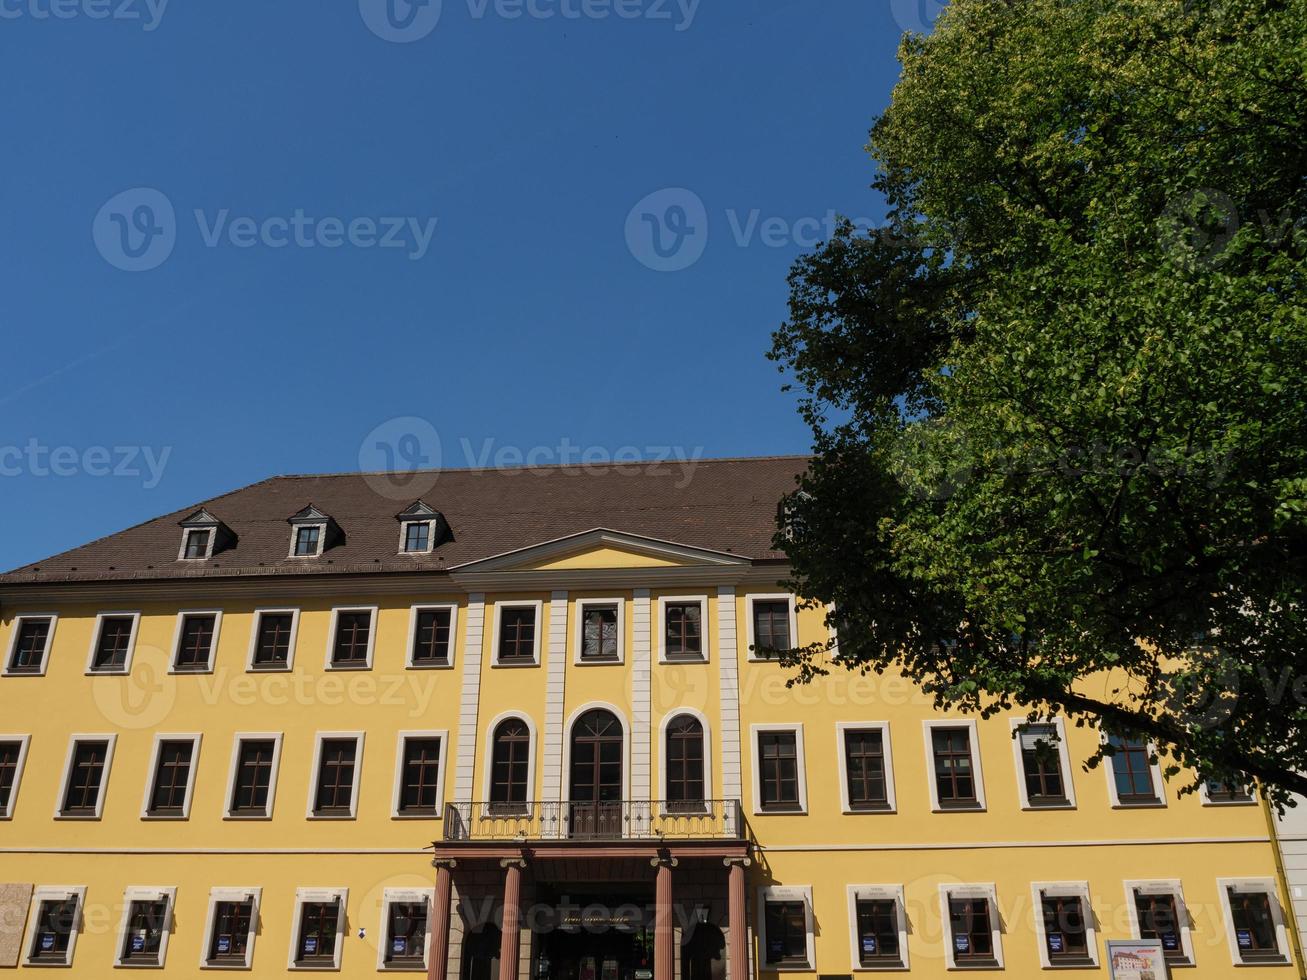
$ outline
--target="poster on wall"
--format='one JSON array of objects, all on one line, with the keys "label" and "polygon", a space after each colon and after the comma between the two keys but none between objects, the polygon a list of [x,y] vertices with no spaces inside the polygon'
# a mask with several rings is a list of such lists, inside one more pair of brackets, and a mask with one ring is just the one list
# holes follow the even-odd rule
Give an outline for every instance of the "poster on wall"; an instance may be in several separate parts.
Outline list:
[{"label": "poster on wall", "polygon": [[1105,944],[1111,980],[1165,980],[1169,975],[1164,955],[1163,943],[1159,940],[1109,941]]}]

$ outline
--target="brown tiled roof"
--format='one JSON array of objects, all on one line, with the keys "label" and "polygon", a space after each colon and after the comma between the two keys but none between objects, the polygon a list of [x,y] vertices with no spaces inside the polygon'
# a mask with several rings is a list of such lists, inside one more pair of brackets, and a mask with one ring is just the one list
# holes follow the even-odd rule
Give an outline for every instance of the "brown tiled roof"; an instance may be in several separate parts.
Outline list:
[{"label": "brown tiled roof", "polygon": [[[600,527],[763,561],[784,557],[772,548],[778,500],[792,488],[808,457],[790,456],[596,467],[562,466],[532,468],[447,470],[417,474],[408,486],[399,488],[388,474],[348,474],[275,477],[177,511],[0,576],[0,584],[69,581],[442,570]],[[430,555],[399,555],[400,513],[418,498],[445,516],[452,535]],[[288,559],[291,530],[287,519],[311,504],[335,520],[345,539],[315,559]],[[178,562],[182,521],[202,507],[236,534],[236,544],[204,562]]]}]

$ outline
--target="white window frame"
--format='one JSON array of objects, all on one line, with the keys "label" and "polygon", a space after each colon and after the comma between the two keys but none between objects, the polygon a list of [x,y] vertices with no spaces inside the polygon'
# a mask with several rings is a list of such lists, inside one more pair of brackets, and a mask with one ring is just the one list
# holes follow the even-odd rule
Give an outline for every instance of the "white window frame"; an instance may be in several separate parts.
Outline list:
[{"label": "white window frame", "polygon": [[[769,886],[758,889],[756,927],[759,938],[758,969],[763,972],[812,972],[816,967],[814,925],[813,890],[811,885],[790,885],[786,886]],[[804,906],[807,962],[803,964],[783,965],[766,963],[766,955],[768,938],[766,932],[766,905],[771,902],[788,902],[802,901]]]},{"label": "white window frame", "polygon": [[[904,972],[910,969],[909,957],[908,924],[903,886],[899,884],[849,884],[847,888],[847,906],[850,941],[851,967],[852,972]],[[871,900],[891,900],[895,902],[900,956],[899,966],[889,962],[884,965],[862,966],[857,915],[857,903],[860,899]]]},{"label": "white window frame", "polygon": [[1219,808],[1226,807],[1245,807],[1258,805],[1258,793],[1252,780],[1249,781],[1250,792],[1248,799],[1238,800],[1213,800],[1210,796],[1207,778],[1202,778],[1199,787],[1199,798],[1202,806]]},{"label": "white window frame", "polygon": [[[283,732],[237,732],[233,736],[230,764],[225,796],[223,800],[223,819],[232,821],[271,820],[274,811],[283,738]],[[274,742],[273,758],[269,778],[268,795],[264,813],[234,814],[232,810],[233,797],[236,784],[241,745],[246,741],[264,741],[269,740]]]},{"label": "white window frame", "polygon": [[[124,676],[130,675],[138,638],[141,615],[140,611],[122,610],[124,611],[109,611],[97,613],[90,646],[87,657],[85,673],[90,676]],[[132,618],[132,627],[128,642],[128,647],[123,667],[110,670],[94,669],[94,661],[101,637],[104,621],[108,618]]]},{"label": "white window frame", "polygon": [[[328,527],[328,523],[324,521],[318,522],[309,521],[292,525],[292,531],[289,549],[288,558],[292,559],[305,560],[320,557],[324,550]],[[296,554],[296,546],[300,529],[317,528],[319,532],[317,540],[317,547],[315,553],[302,555]]]},{"label": "white window frame", "polygon": [[[259,674],[268,673],[291,672],[294,668],[300,616],[299,607],[270,606],[257,608],[252,611],[250,637],[246,662],[246,672]],[[277,667],[255,666],[255,660],[262,618],[265,614],[290,614],[291,624],[286,665]]]},{"label": "white window frame", "polygon": [[[123,911],[117,934],[114,963],[114,967],[140,969],[161,969],[165,967],[167,950],[172,931],[173,918],[176,890],[176,886],[129,886],[125,889]],[[167,902],[162,925],[158,962],[153,964],[125,962],[123,958],[128,928],[130,924],[133,903],[139,901],[161,901]]]},{"label": "white window frame", "polygon": [[[54,885],[37,887],[33,891],[29,908],[27,928],[24,933],[22,952],[22,964],[28,967],[72,967],[78,937],[82,930],[87,886]],[[66,901],[73,898],[77,904],[63,964],[46,961],[34,961],[33,952],[42,904],[48,901]]]},{"label": "white window frame", "polygon": [[[803,722],[793,723],[762,723],[750,725],[750,748],[752,760],[752,792],[753,814],[763,816],[789,816],[806,815],[808,811],[808,798],[806,784],[806,766]],[[758,735],[767,732],[793,732],[795,736],[799,805],[797,809],[789,810],[764,810],[762,806],[761,793],[761,772],[759,742]]]},{"label": "white window frame", "polygon": [[[1130,923],[1131,938],[1140,939],[1140,926],[1135,898],[1137,891],[1147,894],[1169,894],[1173,896],[1179,922],[1181,949],[1184,955],[1184,964],[1192,966],[1195,962],[1190,924],[1191,918],[1184,898],[1181,879],[1128,879],[1123,882]],[[1171,965],[1182,965],[1178,962],[1167,961]]]},{"label": "white window frame", "polygon": [[[1223,916],[1223,922],[1232,963],[1235,967],[1256,966],[1282,966],[1291,963],[1289,939],[1285,919],[1284,910],[1280,902],[1279,891],[1274,879],[1270,877],[1232,878],[1216,878]],[[1243,961],[1240,954],[1228,891],[1231,887],[1240,892],[1260,892],[1267,896],[1275,931],[1280,959]]]},{"label": "white window frame", "polygon": [[[196,772],[198,765],[202,739],[202,733],[155,733],[147,773],[146,785],[141,808],[141,819],[151,821],[176,821],[189,819],[196,782]],[[189,741],[192,746],[191,762],[188,773],[188,780],[181,815],[155,815],[150,813],[149,809],[155,786],[160,755],[163,742],[182,742]]]},{"label": "white window frame", "polygon": [[[573,664],[577,666],[607,666],[625,664],[625,602],[623,598],[598,598],[588,597],[576,599],[576,622],[574,632],[574,643]],[[613,659],[601,659],[587,660],[582,657],[584,637],[584,628],[585,610],[587,606],[615,606],[617,613],[616,627],[617,631],[617,656]]]},{"label": "white window frame", "polygon": [[[222,609],[184,609],[178,611],[175,624],[168,673],[186,675],[213,673],[222,622],[223,613]],[[194,616],[213,616],[214,620],[213,631],[206,668],[202,670],[177,670],[177,659],[186,618]]]},{"label": "white window frame", "polygon": [[[710,662],[712,648],[708,596],[704,594],[690,595],[662,595],[658,597],[657,641],[658,663],[663,664],[697,664]],[[668,604],[688,604],[699,603],[701,612],[701,658],[678,656],[669,659],[666,648],[666,609]]]},{"label": "white window frame", "polygon": [[1031,724],[1025,716],[1011,716],[1010,721],[1014,761],[1020,802],[1022,810],[1039,811],[1072,810],[1077,808],[1077,803],[1065,726],[1060,716],[1041,718],[1032,724],[1054,727],[1058,740],[1056,745],[1067,802],[1053,805],[1031,805],[1025,779],[1024,766],[1019,731],[1024,726]]},{"label": "white window frame", "polygon": [[[445,601],[435,601],[413,604],[410,608],[409,625],[405,664],[406,669],[426,670],[430,669],[439,670],[452,669],[456,661],[458,615],[459,608],[457,602]],[[419,613],[429,610],[448,610],[450,615],[450,632],[449,655],[446,664],[414,663],[414,657]]]},{"label": "white window frame", "polygon": [[[335,820],[354,820],[357,816],[357,807],[363,766],[365,733],[361,731],[320,731],[315,733],[314,749],[308,797],[306,805],[306,818],[310,820],[330,821]],[[354,740],[356,750],[350,803],[348,815],[319,814],[314,811],[320,774],[321,756],[323,744],[325,740]]]},{"label": "white window frame", "polygon": [[[206,526],[183,527],[182,539],[178,554],[177,561],[204,561],[212,558],[218,532],[217,526]],[[186,554],[190,534],[206,532],[208,536],[207,545],[203,556],[199,558],[188,558]]]},{"label": "white window frame", "polygon": [[[922,722],[928,784],[932,813],[966,813],[983,812],[988,810],[979,740],[978,726],[975,719],[929,719]],[[947,729],[964,728],[969,729],[969,744],[977,803],[973,806],[941,806],[936,778],[933,744],[933,734],[936,729]]]},{"label": "white window frame", "polygon": [[[340,971],[344,941],[349,937],[345,932],[347,903],[349,889],[345,887],[328,887],[324,888],[297,888],[296,892],[287,967],[289,971],[305,972]],[[297,965],[297,957],[304,905],[308,903],[324,903],[338,901],[337,936],[331,965]]]},{"label": "white window frame", "polygon": [[622,800],[630,799],[630,786],[633,750],[632,728],[631,723],[624,710],[609,702],[601,701],[590,701],[577,706],[567,718],[564,727],[563,758],[562,803],[570,802],[570,779],[565,775],[571,772],[571,753],[574,728],[583,715],[592,710],[599,709],[608,712],[617,719],[622,730]]},{"label": "white window frame", "polygon": [[[494,603],[493,630],[492,634],[491,663],[492,667],[538,667],[541,663],[541,635],[544,629],[543,616],[543,600],[538,599],[532,600],[499,600]],[[500,635],[503,613],[506,609],[530,608],[534,610],[535,618],[535,628],[533,632],[533,660],[528,663],[511,661],[507,663],[500,661]]]},{"label": "white window frame", "polygon": [[[842,813],[854,815],[897,813],[897,803],[895,790],[890,725],[888,721],[847,721],[836,723],[837,751],[840,794]],[[878,731],[881,735],[886,787],[887,806],[874,808],[854,808],[851,804],[848,789],[848,771],[845,735],[849,731]]]},{"label": "white window frame", "polygon": [[659,764],[658,785],[663,801],[669,801],[667,778],[668,774],[667,729],[671,722],[677,718],[687,716],[694,718],[701,726],[703,738],[703,772],[704,802],[714,800],[712,732],[709,720],[702,712],[687,706],[670,709],[662,718],[658,731],[658,754]]},{"label": "white window frame", "polygon": [[1002,922],[994,883],[939,884],[941,923],[944,936],[944,946],[947,968],[951,970],[994,969],[994,967],[979,965],[973,967],[964,963],[960,965],[956,962],[954,940],[951,930],[950,899],[985,898],[990,919],[991,943],[998,969],[1006,968],[1002,940]]},{"label": "white window frame", "polygon": [[[442,820],[446,800],[444,790],[446,781],[449,740],[448,730],[404,730],[397,733],[395,773],[392,797],[391,818],[398,820]],[[437,737],[440,741],[439,770],[437,780],[437,803],[435,813],[430,815],[422,813],[401,813],[400,808],[403,786],[405,746],[409,739],[432,739]]]},{"label": "white window frame", "polygon": [[15,771],[8,801],[4,807],[0,807],[0,821],[13,819],[21,782],[30,745],[31,739],[31,734],[0,734],[0,742],[15,742],[19,743],[19,748]]},{"label": "white window frame", "polygon": [[[401,522],[400,538],[398,548],[398,555],[429,555],[434,551],[435,545],[437,522],[435,518],[415,519],[404,518]],[[421,523],[428,527],[428,545],[425,550],[411,551],[406,549],[408,527]]]},{"label": "white window frame", "polygon": [[[378,935],[377,971],[382,972],[426,972],[430,958],[431,922],[434,909],[434,888],[384,888],[381,906],[381,916]],[[388,932],[391,905],[398,903],[414,903],[424,901],[427,905],[427,926],[421,967],[413,966],[391,966],[386,964],[386,952],[390,939]]]},{"label": "white window frame", "polygon": [[[209,896],[203,941],[200,952],[199,965],[201,969],[214,970],[226,970],[251,969],[255,950],[255,945],[259,929],[261,894],[262,889],[258,886],[242,887],[228,887],[212,887]],[[219,902],[252,900],[250,923],[250,931],[247,935],[244,966],[235,964],[229,965],[212,963],[209,959],[209,952],[212,943],[216,916],[216,907]]]},{"label": "white window frame", "polygon": [[[1147,743],[1149,754],[1153,759],[1149,767],[1153,786],[1157,793],[1157,802],[1124,803],[1120,800],[1115,777],[1115,757],[1105,755],[1103,768],[1107,779],[1110,803],[1113,809],[1165,809],[1168,804],[1166,786],[1163,780],[1160,764],[1160,757],[1155,743],[1150,739]],[[1101,739],[1105,746],[1108,741],[1108,735],[1104,734]]]},{"label": "white window frame", "polygon": [[1043,897],[1074,897],[1080,900],[1084,924],[1087,950],[1094,969],[1099,967],[1098,941],[1095,915],[1088,882],[1083,881],[1036,881],[1031,884],[1032,904],[1041,967],[1045,969],[1087,969],[1084,964],[1053,964],[1048,952],[1042,901]]},{"label": "white window frame", "polygon": [[530,739],[528,759],[527,794],[528,803],[535,798],[536,757],[539,746],[536,727],[530,717],[524,712],[513,709],[498,714],[490,721],[486,730],[482,783],[483,791],[481,799],[490,805],[493,770],[494,733],[500,724],[510,720],[519,720],[526,725]]},{"label": "white window frame", "polygon": [[[117,734],[105,733],[73,733],[69,737],[62,774],[58,787],[58,797],[55,804],[54,819],[72,821],[101,820],[106,797],[117,738]],[[64,815],[63,810],[67,797],[73,762],[77,745],[83,742],[99,742],[106,742],[106,755],[93,815],[72,814]]]},{"label": "white window frame", "polygon": [[[332,607],[331,611],[324,662],[324,671],[355,671],[372,669],[379,621],[378,606],[356,605]],[[332,662],[340,613],[369,613],[370,622],[365,664],[361,666],[352,664],[348,665],[337,665]]]},{"label": "white window frame", "polygon": [[[41,677],[45,676],[49,661],[58,620],[58,613],[25,613],[15,617],[11,625],[11,630],[3,664],[3,677]],[[29,620],[49,620],[50,624],[40,662],[39,669],[35,672],[15,672],[10,669],[17,647],[23,624]]]},{"label": "white window frame", "polygon": [[755,628],[754,605],[756,601],[786,601],[788,605],[789,626],[791,649],[798,648],[796,602],[793,593],[759,593],[746,595],[746,652],[748,661],[758,663],[775,663],[774,659],[757,656],[753,648],[755,644]]}]

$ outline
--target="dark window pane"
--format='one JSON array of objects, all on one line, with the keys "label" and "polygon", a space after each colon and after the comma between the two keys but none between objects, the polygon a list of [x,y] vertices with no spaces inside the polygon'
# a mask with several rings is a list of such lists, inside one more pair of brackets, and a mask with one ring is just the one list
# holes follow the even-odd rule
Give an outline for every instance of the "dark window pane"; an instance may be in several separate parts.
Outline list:
[{"label": "dark window pane", "polygon": [[1065,804],[1067,798],[1056,730],[1053,725],[1029,725],[1023,727],[1018,735],[1022,759],[1023,773],[1028,799],[1032,806]]},{"label": "dark window pane", "polygon": [[336,632],[333,645],[332,660],[333,666],[361,666],[366,665],[372,625],[372,611],[342,611],[337,613],[336,622]]},{"label": "dark window pane", "polygon": [[807,964],[807,931],[804,905],[802,901],[789,902],[766,902],[765,907],[765,962],[769,964],[788,965]]},{"label": "dark window pane", "polygon": [[760,800],[762,809],[795,810],[800,808],[798,781],[797,737],[794,731],[760,732],[758,736],[759,760]]},{"label": "dark window pane", "polygon": [[417,614],[412,661],[414,665],[440,665],[449,664],[451,632],[451,610],[447,608],[420,609]]},{"label": "dark window pane", "polygon": [[702,608],[700,602],[690,603],[668,603],[665,608],[665,655],[670,658],[679,657],[694,659],[702,658]]},{"label": "dark window pane", "polygon": [[435,814],[438,806],[438,785],[441,744],[439,738],[410,738],[405,741],[403,776],[399,812],[406,814]]},{"label": "dark window pane", "polygon": [[300,930],[296,947],[296,963],[307,965],[333,964],[338,937],[339,901],[327,902],[307,902],[302,906]]},{"label": "dark window pane", "polygon": [[12,654],[8,667],[9,673],[40,673],[51,627],[51,620],[46,618],[20,620]]},{"label": "dark window pane", "polygon": [[1235,934],[1236,949],[1242,962],[1279,961],[1284,957],[1280,951],[1270,897],[1263,891],[1239,891],[1230,887],[1228,894]]},{"label": "dark window pane", "polygon": [[77,899],[42,900],[38,913],[30,954],[32,962],[66,963],[70,938],[76,925],[78,906]]},{"label": "dark window pane", "polygon": [[995,960],[989,912],[989,901],[983,898],[949,899],[950,924],[950,937],[955,961],[959,963],[982,962],[988,963]]},{"label": "dark window pane", "polygon": [[430,540],[430,525],[426,522],[412,522],[405,525],[405,552],[425,552],[429,550]]},{"label": "dark window pane", "polygon": [[427,919],[427,903],[401,903],[390,904],[384,961],[392,964],[405,963],[414,964],[423,962]]},{"label": "dark window pane", "polygon": [[76,743],[74,750],[61,813],[70,816],[86,816],[95,814],[99,799],[109,743],[102,741]]},{"label": "dark window pane", "polygon": [[1124,804],[1159,803],[1158,792],[1154,784],[1150,760],[1150,751],[1147,742],[1111,735],[1108,742],[1114,751],[1110,759],[1115,787],[1119,801]]},{"label": "dark window pane", "polygon": [[199,671],[208,670],[216,622],[216,618],[213,614],[184,615],[173,668],[180,671]]},{"label": "dark window pane", "polygon": [[1067,961],[1088,961],[1089,955],[1084,911],[1082,900],[1074,896],[1055,896],[1043,895],[1042,900],[1042,913],[1045,935],[1045,944],[1050,962],[1055,963]]},{"label": "dark window pane", "polygon": [[151,816],[178,815],[183,814],[192,761],[193,743],[189,741],[165,741],[160,745],[149,809]]},{"label": "dark window pane", "polygon": [[530,744],[530,734],[526,724],[517,719],[510,719],[498,725],[493,736],[491,786],[491,804],[516,807],[526,802],[529,794]]},{"label": "dark window pane", "polygon": [[1141,938],[1159,940],[1162,944],[1165,957],[1169,960],[1187,960],[1183,947],[1181,922],[1174,894],[1146,894],[1136,891],[1135,898],[1137,916]]},{"label": "dark window pane", "polygon": [[354,739],[327,739],[322,742],[314,811],[318,815],[349,815],[353,796],[357,743]]},{"label": "dark window pane", "polygon": [[315,556],[318,552],[321,530],[320,526],[297,527],[295,535],[294,555],[299,556]]},{"label": "dark window pane", "polygon": [[666,754],[667,802],[672,805],[697,804],[702,806],[705,794],[705,772],[704,731],[700,722],[691,716],[683,715],[672,720],[667,727],[666,738]]},{"label": "dark window pane", "polygon": [[291,635],[294,621],[293,613],[260,613],[259,618],[258,631],[253,665],[257,668],[277,668],[287,666],[289,662]]},{"label": "dark window pane", "polygon": [[534,644],[536,624],[535,607],[504,607],[501,612],[498,658],[500,662],[534,662]]},{"label": "dark window pane", "polygon": [[202,559],[207,556],[210,537],[212,533],[210,530],[195,529],[186,531],[186,541],[184,553],[184,557],[188,559]]},{"label": "dark window pane", "polygon": [[880,730],[845,730],[844,743],[849,806],[853,809],[882,809],[888,807],[888,797],[882,734]]},{"label": "dark window pane", "polygon": [[763,657],[775,656],[791,649],[789,613],[789,603],[785,600],[760,600],[753,603],[754,635],[755,655]]},{"label": "dark window pane", "polygon": [[275,744],[272,740],[246,740],[239,745],[236,779],[230,810],[231,814],[262,815],[267,812],[272,773]]},{"label": "dark window pane", "polygon": [[21,750],[21,743],[15,742],[0,742],[0,813],[6,812],[12,800],[14,787],[17,775],[18,760]]},{"label": "dark window pane", "polygon": [[901,962],[898,926],[897,903],[894,899],[863,899],[856,902],[858,952],[862,966],[872,966]]},{"label": "dark window pane", "polygon": [[612,660],[618,657],[618,611],[616,605],[587,605],[583,607],[581,660]]},{"label": "dark window pane", "polygon": [[932,743],[937,793],[941,807],[957,807],[974,806],[978,803],[972,761],[969,728],[937,728],[932,730]]},{"label": "dark window pane", "polygon": [[135,622],[132,616],[115,617],[102,618],[95,653],[92,663],[92,670],[121,670],[125,665]]},{"label": "dark window pane", "polygon": [[253,912],[253,902],[237,901],[223,901],[215,904],[213,929],[208,956],[209,963],[244,963],[247,950]]},{"label": "dark window pane", "polygon": [[1217,803],[1234,803],[1251,802],[1253,798],[1253,787],[1246,783],[1233,783],[1220,779],[1207,779],[1204,784],[1209,802]]},{"label": "dark window pane", "polygon": [[168,902],[160,900],[136,900],[131,903],[127,930],[121,952],[121,958],[124,963],[157,965],[167,918]]}]

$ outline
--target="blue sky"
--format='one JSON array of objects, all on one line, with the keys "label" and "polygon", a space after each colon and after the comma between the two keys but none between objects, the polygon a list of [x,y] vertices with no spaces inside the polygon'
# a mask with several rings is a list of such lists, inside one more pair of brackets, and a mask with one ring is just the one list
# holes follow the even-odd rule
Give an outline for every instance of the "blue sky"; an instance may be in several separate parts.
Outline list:
[{"label": "blue sky", "polygon": [[820,236],[829,211],[880,221],[884,214],[863,149],[868,125],[890,96],[900,32],[924,26],[935,0],[498,0],[168,3],[163,0],[0,0],[0,78],[5,88],[0,196],[0,309],[8,354],[0,405],[0,565],[9,568],[276,473],[339,471],[423,461],[447,466],[560,461],[566,453],[714,456],[804,452],[810,443],[766,351],[770,332],[785,316],[787,267]]}]

